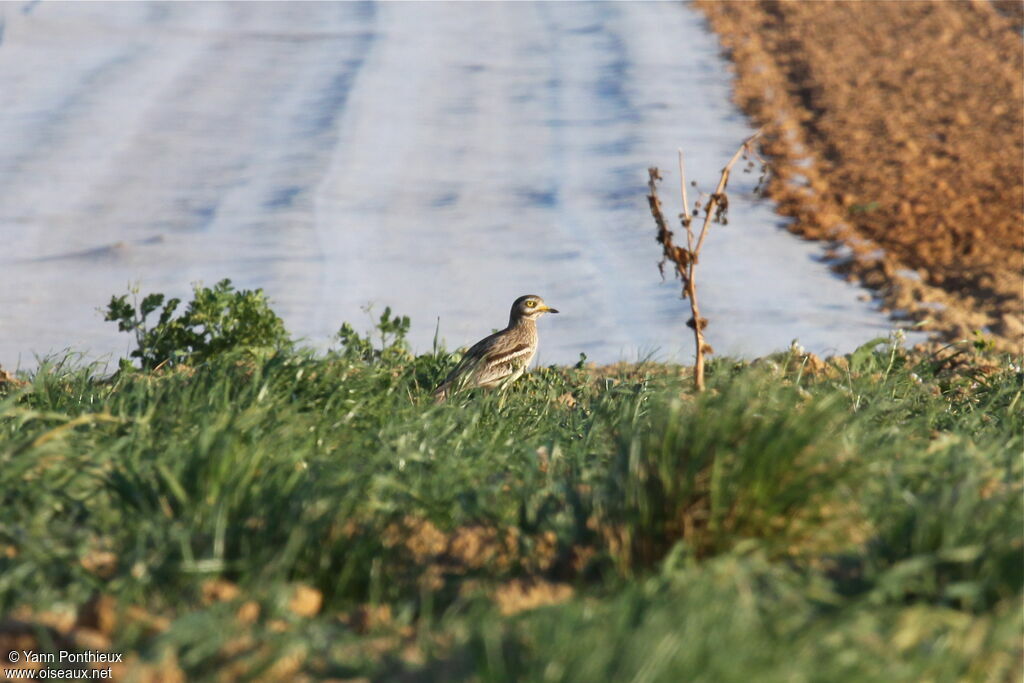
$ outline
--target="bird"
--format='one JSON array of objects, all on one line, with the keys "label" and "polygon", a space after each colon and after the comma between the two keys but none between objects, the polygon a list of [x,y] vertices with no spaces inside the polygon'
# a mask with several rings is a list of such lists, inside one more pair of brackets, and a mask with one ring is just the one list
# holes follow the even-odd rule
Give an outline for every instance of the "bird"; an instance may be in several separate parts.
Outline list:
[{"label": "bird", "polygon": [[443,402],[449,395],[463,389],[480,387],[490,389],[497,387],[507,387],[524,373],[535,355],[538,344],[536,320],[546,313],[558,313],[559,311],[547,305],[540,296],[531,294],[519,297],[513,302],[507,327],[482,339],[469,348],[460,361],[433,393],[436,402]]}]

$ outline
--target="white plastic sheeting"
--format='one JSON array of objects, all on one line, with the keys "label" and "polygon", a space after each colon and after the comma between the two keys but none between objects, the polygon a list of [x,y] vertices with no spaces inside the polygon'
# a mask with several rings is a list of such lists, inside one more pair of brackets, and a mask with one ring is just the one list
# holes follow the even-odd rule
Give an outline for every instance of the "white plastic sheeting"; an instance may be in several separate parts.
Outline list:
[{"label": "white plastic sheeting", "polygon": [[[473,341],[506,323],[508,306],[519,294],[538,293],[563,313],[542,320],[540,362],[573,362],[581,351],[596,361],[691,358],[687,308],[674,282],[661,282],[655,266],[660,254],[644,196],[647,165],[665,169],[662,197],[671,216],[679,211],[676,148],[687,151],[689,175],[710,191],[722,166],[750,130],[729,100],[729,75],[701,15],[679,3],[42,3],[4,3],[0,33],[0,364],[10,369],[35,365],[34,356],[72,347],[96,357],[124,354],[132,341],[97,311],[130,284],[188,298],[191,283],[231,278],[240,288],[264,287],[293,333],[322,348],[344,320],[367,329],[366,303],[412,316],[414,349],[429,350],[436,324],[450,349]],[[705,247],[699,283],[710,343],[720,352],[756,355],[786,347],[794,337],[814,352],[845,351],[891,327],[889,322],[813,257],[821,250],[786,233],[769,203],[750,196],[755,177],[735,174],[729,227],[715,228]]]}]

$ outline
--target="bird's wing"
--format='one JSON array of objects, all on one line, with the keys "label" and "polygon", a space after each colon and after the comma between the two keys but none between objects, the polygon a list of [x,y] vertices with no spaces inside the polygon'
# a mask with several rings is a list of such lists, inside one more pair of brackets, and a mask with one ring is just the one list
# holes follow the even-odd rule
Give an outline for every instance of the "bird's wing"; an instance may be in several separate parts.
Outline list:
[{"label": "bird's wing", "polygon": [[504,348],[494,347],[482,358],[475,372],[474,379],[477,384],[483,386],[491,386],[516,373],[518,369],[528,361],[534,349],[529,343],[520,342]]},{"label": "bird's wing", "polygon": [[532,356],[534,348],[530,343],[519,338],[509,336],[506,329],[481,340],[468,349],[462,359],[433,393],[440,401],[451,392],[460,390],[468,385],[490,387],[515,374]]},{"label": "bird's wing", "polygon": [[494,346],[500,335],[499,331],[479,341],[467,350],[458,364],[450,372],[434,392],[436,397],[445,397],[451,389],[458,390],[464,387],[474,375],[475,369],[483,360],[489,349]]}]

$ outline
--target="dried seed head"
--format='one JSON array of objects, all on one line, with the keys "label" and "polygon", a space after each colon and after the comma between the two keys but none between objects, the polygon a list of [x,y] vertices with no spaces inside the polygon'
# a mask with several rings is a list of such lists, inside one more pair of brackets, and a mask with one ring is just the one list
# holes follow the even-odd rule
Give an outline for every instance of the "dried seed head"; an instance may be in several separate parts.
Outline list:
[{"label": "dried seed head", "polygon": [[[708,323],[708,319],[701,317],[700,322],[700,329],[703,330],[707,327]],[[686,325],[692,329],[695,329],[695,325],[694,318],[692,317],[687,321]]]}]

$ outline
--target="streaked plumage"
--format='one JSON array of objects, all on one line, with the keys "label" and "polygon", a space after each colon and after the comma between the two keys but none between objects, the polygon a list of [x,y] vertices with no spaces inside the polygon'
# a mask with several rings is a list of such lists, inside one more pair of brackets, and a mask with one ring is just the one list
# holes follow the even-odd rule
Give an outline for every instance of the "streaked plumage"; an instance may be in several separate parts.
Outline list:
[{"label": "streaked plumage", "polygon": [[470,348],[459,363],[433,393],[438,402],[446,399],[450,394],[466,388],[484,387],[488,389],[507,385],[519,378],[527,369],[537,350],[538,341],[536,319],[545,313],[559,313],[555,309],[548,307],[540,296],[526,295],[520,297],[513,303],[507,327],[479,341]]}]

